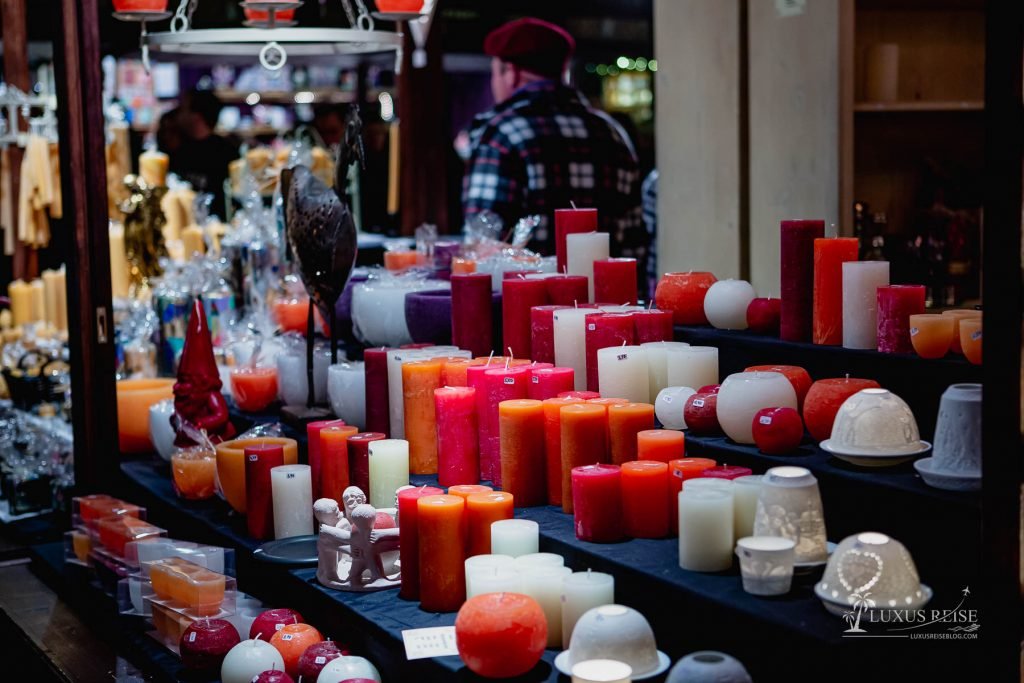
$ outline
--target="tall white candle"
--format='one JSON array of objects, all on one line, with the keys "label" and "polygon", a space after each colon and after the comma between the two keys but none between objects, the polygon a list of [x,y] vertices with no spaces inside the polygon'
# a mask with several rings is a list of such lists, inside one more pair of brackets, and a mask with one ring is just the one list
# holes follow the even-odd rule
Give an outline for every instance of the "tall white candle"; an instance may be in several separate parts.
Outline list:
[{"label": "tall white candle", "polygon": [[843,346],[847,348],[862,349],[877,349],[877,288],[889,285],[889,263],[885,261],[854,261],[842,263],[843,319]]},{"label": "tall white candle", "polygon": [[491,549],[494,554],[510,555],[514,558],[519,556],[538,552],[539,542],[539,525],[534,521],[518,519],[510,519],[493,522],[491,526]]},{"label": "tall white candle", "polygon": [[566,646],[570,644],[573,630],[580,617],[590,609],[604,605],[614,604],[614,577],[609,574],[589,571],[577,572],[565,577],[562,583],[562,643]]},{"label": "tall white candle", "polygon": [[404,362],[421,359],[427,356],[420,351],[415,349],[396,349],[387,352],[389,407],[390,437],[397,439],[405,438],[404,423],[404,397],[401,367]]},{"label": "tall white candle", "polygon": [[508,555],[490,554],[473,556],[466,559],[464,564],[465,572],[467,598],[475,595],[473,579],[477,573],[483,573],[497,569],[514,569],[514,558]]},{"label": "tall white candle", "polygon": [[593,261],[600,259],[608,259],[610,254],[609,237],[608,233],[595,232],[571,234],[566,236],[567,259],[566,263],[568,275],[587,275],[589,297],[592,302],[594,298],[594,282]]},{"label": "tall white candle", "polygon": [[778,407],[789,407],[797,410],[797,397],[792,385],[785,376],[777,372],[743,372],[730,375],[722,384],[717,397],[716,410],[719,422],[727,436],[737,443],[753,445],[752,424],[755,414],[763,408]]},{"label": "tall white candle", "polygon": [[277,539],[313,534],[313,520],[311,471],[309,465],[285,465],[270,469],[271,479],[275,535]]},{"label": "tall white candle", "polygon": [[596,312],[592,309],[583,309],[574,308],[554,311],[553,317],[553,330],[555,365],[559,367],[571,367],[574,371],[574,388],[581,391],[586,389],[587,377],[586,367],[585,320],[585,315]]},{"label": "tall white candle", "polygon": [[467,599],[479,595],[502,592],[523,593],[523,582],[521,574],[512,567],[487,567],[474,570],[472,583],[468,586]]},{"label": "tall white candle", "polygon": [[718,349],[714,347],[702,346],[691,346],[686,348],[674,347],[668,349],[666,353],[667,381],[668,386],[677,386],[690,387],[696,390],[705,385],[717,384],[719,375],[718,356]]},{"label": "tall white candle", "polygon": [[573,573],[570,568],[556,565],[526,567],[521,572],[523,593],[535,599],[539,604],[545,615],[548,627],[548,638],[547,647],[562,647],[562,630],[561,626],[562,612],[562,586],[564,579]]},{"label": "tall white candle", "polygon": [[649,398],[647,402],[653,402],[661,390],[669,386],[667,379],[667,353],[669,349],[689,347],[689,343],[681,342],[656,341],[658,342],[647,342],[640,345],[647,353],[649,380]]},{"label": "tall white candle", "polygon": [[650,397],[649,371],[646,350],[639,346],[623,346],[599,349],[597,353],[599,385],[599,391],[602,396],[624,398],[632,402],[647,403]]},{"label": "tall white candle", "polygon": [[346,362],[330,366],[328,370],[328,393],[333,412],[347,424],[356,426],[360,429],[365,428],[365,366],[363,362]]},{"label": "tall white candle", "polygon": [[409,445],[407,441],[399,439],[384,439],[371,442],[368,449],[369,473],[369,504],[379,509],[394,507],[397,488],[409,485]]},{"label": "tall white candle", "polygon": [[749,282],[742,280],[727,279],[714,282],[706,293],[704,301],[705,314],[711,325],[718,329],[739,330],[748,329],[746,313],[749,305],[756,295],[754,289]]},{"label": "tall white candle", "polygon": [[694,571],[709,572],[723,571],[731,568],[734,543],[733,534],[733,497],[731,492],[720,489],[683,489],[679,494],[678,500],[679,530],[679,562],[681,568]]},{"label": "tall white candle", "polygon": [[734,538],[739,539],[752,535],[757,507],[757,502],[761,487],[762,475],[749,475],[739,477],[733,480],[734,512]]}]

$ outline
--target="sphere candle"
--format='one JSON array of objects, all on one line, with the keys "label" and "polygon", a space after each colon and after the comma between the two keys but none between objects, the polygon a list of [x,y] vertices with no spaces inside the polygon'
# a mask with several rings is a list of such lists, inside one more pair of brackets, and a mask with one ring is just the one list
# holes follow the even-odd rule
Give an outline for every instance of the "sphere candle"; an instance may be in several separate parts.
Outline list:
[{"label": "sphere candle", "polygon": [[653,461],[635,461],[623,463],[621,467],[621,483],[622,509],[626,536],[634,538],[662,538],[669,533],[669,498],[668,463]]},{"label": "sphere candle", "polygon": [[786,220],[781,222],[781,303],[780,338],[786,341],[810,341],[812,330],[814,271],[814,239],[824,238],[824,220]]},{"label": "sphere candle", "polygon": [[638,403],[646,403],[650,397],[649,372],[646,350],[639,346],[616,346],[597,350],[597,363],[599,390],[602,396],[623,398]]},{"label": "sphere candle", "polygon": [[386,434],[378,432],[364,432],[351,435],[347,441],[349,457],[349,472],[350,484],[365,492],[370,491],[369,480],[369,446],[372,442],[386,439]]},{"label": "sphere candle", "polygon": [[567,235],[572,234],[595,232],[598,228],[598,213],[596,208],[568,208],[566,209],[556,209],[554,213],[555,244],[557,272],[562,273],[566,272],[568,262],[567,253]]},{"label": "sphere candle", "polygon": [[611,302],[619,304],[632,305],[637,303],[637,263],[635,258],[606,258],[593,261],[594,291],[594,302]]},{"label": "sphere candle", "polygon": [[493,351],[492,328],[492,284],[491,275],[484,273],[471,273],[467,274],[452,274],[451,279],[452,305],[452,343],[459,348],[468,349],[476,356],[485,355]]},{"label": "sphere candle", "polygon": [[515,356],[523,358],[531,358],[531,307],[544,306],[548,304],[546,285],[543,280],[531,280],[524,277],[506,278],[502,283],[503,349],[511,349]]},{"label": "sphere candle", "polygon": [[609,446],[611,462],[618,465],[638,459],[638,434],[654,429],[654,405],[647,403],[623,403],[625,404],[610,405],[607,410],[609,434]]},{"label": "sphere candle", "polygon": [[712,326],[719,329],[742,330],[747,328],[747,310],[750,304],[755,299],[756,293],[748,281],[728,279],[715,282],[707,291],[704,301],[705,315]]},{"label": "sphere candle", "polygon": [[622,497],[620,468],[615,465],[593,464],[573,468],[571,473],[574,526],[576,537],[581,540],[598,543],[608,543],[620,540],[623,535]]},{"label": "sphere candle", "polygon": [[796,392],[798,404],[798,409],[802,409],[806,395],[812,384],[812,380],[807,370],[799,366],[783,365],[756,365],[745,368],[744,372],[777,372],[783,374],[790,382]]},{"label": "sphere candle", "polygon": [[746,312],[748,329],[757,334],[768,335],[777,337],[779,333],[781,310],[781,300],[769,297],[763,298],[755,298],[749,304]]},{"label": "sphere candle", "polygon": [[387,348],[369,349],[364,350],[365,380],[365,400],[366,422],[365,428],[369,432],[389,433],[389,396],[387,362]]},{"label": "sphere candle", "polygon": [[564,513],[572,513],[574,504],[573,493],[574,488],[572,472],[577,467],[607,460],[607,408],[601,405],[587,404],[573,404],[560,407],[562,504]]},{"label": "sphere candle", "polygon": [[530,356],[534,361],[549,363],[554,363],[554,321],[553,317],[555,311],[567,308],[566,306],[546,305],[532,306],[530,310],[531,338]]},{"label": "sphere candle", "polygon": [[554,342],[555,364],[560,367],[569,367],[574,370],[575,390],[587,390],[586,337],[586,316],[593,313],[592,309],[575,308],[556,311],[553,316],[554,326]]},{"label": "sphere candle", "polygon": [[409,447],[407,441],[396,439],[384,439],[369,443],[369,504],[378,509],[393,507],[396,493],[399,487],[409,484]]},{"label": "sphere candle", "polygon": [[659,280],[655,294],[656,305],[659,309],[672,311],[675,325],[704,325],[708,323],[704,308],[704,302],[707,291],[717,279],[711,272],[685,272],[667,273]]},{"label": "sphere candle", "polygon": [[274,520],[270,470],[284,464],[284,451],[282,445],[270,444],[255,444],[244,448],[245,466],[245,479],[247,510],[246,517],[248,534],[255,539],[264,540],[272,538],[273,522]]},{"label": "sphere candle", "polygon": [[448,612],[457,610],[465,599],[465,582],[464,567],[466,539],[465,500],[456,496],[433,495],[419,498],[417,502],[417,523],[419,534],[419,562],[420,598],[422,610],[435,612]]},{"label": "sphere candle", "polygon": [[471,557],[479,555],[487,555],[492,552],[491,537],[491,530],[494,522],[512,519],[513,515],[514,500],[512,494],[505,492],[472,493],[466,498],[467,518],[467,555]]},{"label": "sphere candle", "polygon": [[598,351],[605,348],[631,345],[633,341],[634,327],[631,314],[625,313],[592,313],[585,318],[586,326],[585,336],[586,354],[586,389],[593,391],[600,391],[599,384]]},{"label": "sphere candle", "polygon": [[443,486],[474,483],[480,480],[476,402],[476,390],[468,387],[444,387],[434,390],[436,421],[436,434],[438,457],[438,481]]},{"label": "sphere candle", "polygon": [[843,344],[844,348],[863,349],[877,349],[877,288],[889,285],[889,263],[882,261],[866,261],[864,262],[846,262],[842,264],[843,284]]},{"label": "sphere candle", "polygon": [[437,442],[437,427],[434,391],[440,388],[441,370],[441,362],[426,360],[416,360],[403,363],[401,367],[404,404],[405,429],[410,451],[410,472],[414,474],[432,474],[437,472],[438,463]]},{"label": "sphere candle", "polygon": [[724,432],[735,442],[743,444],[753,444],[752,423],[755,414],[764,407],[784,407],[797,408],[797,395],[788,379],[779,372],[744,372],[730,375],[722,384],[718,394],[716,410],[718,419]]},{"label": "sphere candle", "polygon": [[517,505],[521,507],[544,505],[547,499],[546,480],[546,463],[544,451],[544,413],[542,401],[523,399],[504,401],[499,404],[500,459],[502,488],[513,495]]},{"label": "sphere candle", "polygon": [[459,654],[470,670],[484,678],[513,678],[529,672],[541,658],[548,640],[548,627],[543,610],[536,600],[526,595],[509,592],[495,592],[474,597],[461,608],[455,622],[456,643]]},{"label": "sphere candle", "polygon": [[842,331],[843,313],[843,288],[842,263],[858,260],[859,240],[855,238],[819,238],[814,240],[813,328],[812,343],[826,345],[841,345],[843,337]]},{"label": "sphere candle", "polygon": [[881,353],[909,353],[914,350],[910,340],[910,316],[924,312],[925,304],[925,287],[921,285],[892,285],[879,287],[877,292],[878,320],[877,347]]},{"label": "sphere candle", "polygon": [[404,489],[397,494],[397,506],[400,523],[399,528],[400,541],[399,550],[402,570],[400,596],[413,601],[419,598],[419,550],[418,501],[427,496],[443,495],[443,491],[439,488],[423,486]]}]

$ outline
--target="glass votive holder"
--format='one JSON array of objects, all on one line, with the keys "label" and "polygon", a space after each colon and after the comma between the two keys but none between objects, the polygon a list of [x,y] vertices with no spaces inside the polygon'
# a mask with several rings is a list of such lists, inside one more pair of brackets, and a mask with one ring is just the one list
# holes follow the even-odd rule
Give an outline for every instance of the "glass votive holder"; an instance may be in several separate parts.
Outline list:
[{"label": "glass votive holder", "polygon": [[953,339],[955,323],[953,317],[939,314],[914,314],[909,317],[911,343],[915,351],[921,358],[932,359],[942,358],[949,352]]},{"label": "glass votive holder", "polygon": [[970,363],[977,365],[982,365],[982,321],[979,317],[974,319],[962,319],[959,324],[959,338],[963,353]]},{"label": "glass votive holder", "polygon": [[983,313],[979,310],[967,309],[955,309],[945,311],[941,314],[953,318],[954,322],[954,330],[951,348],[952,352],[960,354],[963,353],[960,334],[960,325],[963,320],[981,319]]},{"label": "glass votive holder", "polygon": [[795,542],[787,538],[772,536],[751,536],[738,539],[735,552],[739,559],[743,587],[746,592],[755,595],[766,596],[785,595],[790,589],[794,571],[795,551]]},{"label": "glass votive holder", "polygon": [[607,660],[596,659],[579,662],[571,668],[571,677],[572,683],[631,683],[632,669],[628,664],[614,660]]}]

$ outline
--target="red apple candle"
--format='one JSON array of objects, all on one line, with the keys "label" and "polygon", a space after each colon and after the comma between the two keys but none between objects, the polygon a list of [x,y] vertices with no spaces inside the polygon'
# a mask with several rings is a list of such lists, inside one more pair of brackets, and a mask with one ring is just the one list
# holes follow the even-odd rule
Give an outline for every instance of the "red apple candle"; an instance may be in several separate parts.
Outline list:
[{"label": "red apple candle", "polygon": [[808,391],[804,401],[802,413],[807,430],[815,440],[819,442],[830,438],[834,421],[840,407],[847,398],[864,389],[881,387],[875,380],[845,377],[817,380]]},{"label": "red apple candle", "polygon": [[669,485],[668,464],[664,462],[645,460],[622,463],[621,468],[621,485],[623,516],[626,535],[633,538],[662,538],[669,533]]},{"label": "red apple candle", "polygon": [[326,664],[346,654],[334,641],[326,640],[310,645],[302,654],[298,663],[298,673],[301,680],[315,682]]},{"label": "red apple candle", "polygon": [[921,285],[890,285],[877,288],[878,319],[877,348],[881,353],[911,353],[913,348],[910,336],[910,327],[909,320],[911,315],[925,313],[925,287]]},{"label": "red apple candle", "polygon": [[455,621],[456,644],[460,656],[470,670],[484,678],[509,678],[519,676],[533,669],[542,656],[547,643],[548,624],[544,612],[537,601],[526,595],[514,593],[489,593],[472,597],[461,607]]},{"label": "red apple candle", "polygon": [[780,330],[781,300],[777,298],[765,297],[767,298],[756,298],[748,305],[747,314],[748,329],[755,333],[764,335],[778,337]]},{"label": "red apple candle", "polygon": [[474,356],[486,355],[493,350],[492,329],[492,277],[485,273],[470,273],[468,274],[452,274],[451,279],[452,305],[452,344],[460,348],[470,350]]},{"label": "red apple candle", "polygon": [[804,425],[799,413],[794,409],[786,407],[760,409],[754,416],[752,426],[752,432],[755,443],[761,452],[771,455],[783,455],[792,452],[798,448],[803,438],[804,430]]},{"label": "red apple candle", "polygon": [[[571,472],[574,526],[577,539],[597,543],[608,543],[620,540],[624,536],[621,491],[621,471],[618,465],[595,464],[576,467]],[[573,405],[562,409],[571,410]]]},{"label": "red apple candle", "polygon": [[707,392],[699,391],[687,398],[683,411],[685,423],[692,434],[705,436],[722,434],[722,430],[717,415],[717,392]]},{"label": "red apple candle", "polygon": [[812,336],[814,276],[814,239],[824,238],[824,220],[784,220],[781,224],[781,292],[780,337],[786,341],[809,342]]},{"label": "red apple candle", "polygon": [[275,633],[286,625],[300,623],[305,623],[302,615],[296,611],[288,608],[277,608],[262,612],[252,623],[249,633],[249,639],[258,639],[268,642]]},{"label": "red apple candle", "polygon": [[674,318],[674,323],[678,325],[704,325],[708,324],[704,309],[704,301],[707,291],[717,279],[711,272],[685,272],[667,273],[659,280],[655,294],[655,301],[658,309],[672,311]]},{"label": "red apple candle", "polygon": [[270,469],[284,465],[284,451],[282,445],[270,444],[258,444],[245,447],[243,453],[245,465],[246,514],[247,528],[249,535],[255,539],[262,540],[272,538],[274,533],[273,506]]},{"label": "red apple candle", "polygon": [[556,209],[554,215],[556,263],[558,273],[566,273],[567,263],[567,257],[566,236],[569,234],[594,232],[598,230],[598,211],[594,208],[570,209]]},{"label": "red apple candle", "polygon": [[476,389],[465,387],[445,387],[434,390],[436,417],[436,432],[438,455],[438,483],[445,487],[462,484],[474,484],[480,480],[480,473],[476,403]]},{"label": "red apple candle", "polygon": [[418,500],[424,497],[444,494],[440,488],[423,486],[401,490],[397,495],[400,542],[399,549],[402,568],[400,597],[411,600],[419,599],[419,562]]}]

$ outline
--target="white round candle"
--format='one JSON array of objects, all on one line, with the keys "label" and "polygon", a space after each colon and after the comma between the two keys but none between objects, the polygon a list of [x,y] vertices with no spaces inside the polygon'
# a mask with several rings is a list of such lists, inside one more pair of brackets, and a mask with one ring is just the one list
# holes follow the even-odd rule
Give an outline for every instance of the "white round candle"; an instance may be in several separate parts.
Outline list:
[{"label": "white round candle", "polygon": [[333,413],[348,424],[356,426],[360,429],[365,428],[365,365],[361,362],[347,362],[330,366],[328,370],[328,392]]},{"label": "white round candle", "polygon": [[522,582],[521,592],[535,599],[541,607],[545,615],[548,627],[548,638],[547,647],[562,647],[562,631],[561,627],[562,609],[562,588],[563,580],[572,573],[570,568],[558,565],[552,565],[542,566],[526,566],[521,572]]},{"label": "white round candle", "polygon": [[284,660],[277,649],[265,641],[256,639],[242,641],[229,650],[221,665],[221,677],[222,683],[249,683],[262,672],[274,669],[284,671]]},{"label": "white round candle", "polygon": [[609,258],[610,252],[609,234],[600,232],[570,234],[566,236],[567,262],[566,260],[567,273],[571,275],[584,275],[588,277],[588,286],[589,300],[594,301],[594,281],[593,262],[596,260]]},{"label": "white round candle", "polygon": [[315,683],[340,683],[354,679],[368,679],[381,683],[381,678],[379,672],[373,664],[363,657],[345,655],[332,660],[325,665],[317,678]]},{"label": "white round candle", "polygon": [[689,343],[681,342],[656,341],[658,342],[647,342],[640,345],[646,352],[648,364],[650,397],[647,402],[652,402],[661,390],[669,386],[667,379],[667,353],[669,349],[689,347]]},{"label": "white round candle", "polygon": [[737,443],[744,444],[753,444],[752,425],[755,414],[763,408],[778,407],[789,407],[797,410],[797,396],[790,381],[781,373],[773,372],[742,372],[733,374],[723,381],[717,397],[716,409],[718,420],[727,436]]},{"label": "white round candle", "polygon": [[370,442],[368,451],[369,477],[369,504],[379,509],[394,507],[396,492],[399,488],[409,484],[409,443],[401,439],[384,439]]},{"label": "white round candle", "polygon": [[885,261],[854,261],[842,263],[843,346],[847,348],[860,349],[877,349],[877,288],[889,285],[889,263]]},{"label": "white round candle", "polygon": [[665,429],[676,430],[682,430],[687,428],[683,411],[687,398],[697,392],[692,388],[684,386],[680,387],[669,387],[662,390],[655,399],[655,414],[659,421]]},{"label": "white round candle", "polygon": [[732,480],[734,499],[734,535],[736,539],[752,536],[757,506],[757,502],[761,487],[763,475],[745,475]]},{"label": "white round candle", "polygon": [[519,519],[509,519],[493,522],[491,526],[491,548],[493,553],[508,555],[514,558],[519,556],[538,552],[539,542],[539,526],[537,522]]},{"label": "white round candle", "polygon": [[512,567],[487,567],[474,570],[471,592],[467,592],[467,599],[479,595],[504,592],[509,593],[522,593],[523,586],[521,573]]},{"label": "white round candle", "polygon": [[310,465],[285,465],[270,469],[271,478],[275,539],[313,534],[312,486]]},{"label": "white round candle", "polygon": [[628,399],[630,402],[647,403],[650,397],[648,364],[646,350],[639,346],[621,346],[601,349],[597,351],[599,391],[602,396]]},{"label": "white round candle", "polygon": [[633,670],[628,664],[615,660],[594,659],[576,663],[571,670],[571,683],[631,683]]},{"label": "white round candle", "polygon": [[573,308],[554,311],[553,317],[553,332],[555,365],[559,367],[569,367],[574,369],[574,388],[579,391],[586,390],[587,377],[586,364],[585,323],[585,315],[595,313],[595,309],[583,309]]},{"label": "white round candle", "polygon": [[685,488],[678,495],[679,563],[681,568],[694,571],[711,572],[728,570],[731,566],[734,545],[733,534],[733,497],[731,491],[709,488]]},{"label": "white round candle", "polygon": [[[306,350],[302,348],[279,354],[276,359],[278,378],[279,397],[284,405],[305,405],[307,401],[307,379]],[[328,400],[327,383],[328,369],[331,363],[330,350],[322,347],[315,347],[314,352],[314,394],[316,403],[323,403]]]},{"label": "white round candle", "polygon": [[744,280],[727,279],[717,281],[707,290],[704,301],[704,310],[710,324],[718,329],[737,330],[747,329],[747,308],[756,296],[755,290],[750,283]]},{"label": "white round candle", "polygon": [[590,609],[604,605],[614,604],[614,577],[609,574],[589,571],[570,574],[564,578],[562,584],[562,643],[566,646],[570,644],[573,630],[580,617]]},{"label": "white round candle", "polygon": [[690,387],[696,390],[703,386],[717,384],[719,375],[718,356],[718,349],[714,347],[702,346],[692,346],[684,348],[677,347],[669,348],[666,353],[667,380],[668,386],[681,386]]},{"label": "white round candle", "polygon": [[467,558],[464,563],[466,580],[467,598],[476,594],[473,589],[473,578],[477,573],[484,572],[497,568],[506,569],[514,569],[514,558],[508,555],[487,554],[483,555],[478,555]]}]

